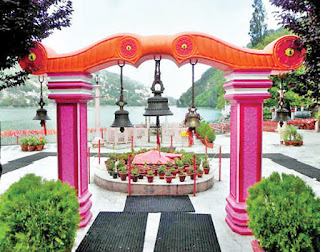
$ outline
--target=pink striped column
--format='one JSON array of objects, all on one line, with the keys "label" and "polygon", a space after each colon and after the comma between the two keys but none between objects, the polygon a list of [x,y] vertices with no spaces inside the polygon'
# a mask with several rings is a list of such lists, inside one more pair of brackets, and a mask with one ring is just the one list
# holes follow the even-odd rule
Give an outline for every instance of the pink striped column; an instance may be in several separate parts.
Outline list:
[{"label": "pink striped column", "polygon": [[253,232],[248,227],[248,216],[246,212],[247,206],[245,202],[248,196],[248,188],[261,180],[262,146],[263,101],[265,99],[270,97],[268,90],[273,84],[268,77],[271,72],[246,71],[248,72],[238,71],[234,71],[226,75],[226,81],[224,88],[226,91],[225,98],[230,101],[231,105],[230,136],[230,193],[227,198],[226,213],[227,211],[226,221],[232,230],[237,233],[244,235],[249,235]]},{"label": "pink striped column", "polygon": [[92,77],[82,73],[77,74],[52,74],[48,75],[49,79],[48,87],[50,91],[49,98],[54,99],[57,105],[57,140],[58,162],[58,177],[62,182],[67,183],[76,188],[78,196],[78,201],[80,205],[79,211],[81,218],[80,227],[85,227],[92,217],[91,209],[92,203],[90,199],[91,195],[88,189],[87,151],[87,101],[94,98],[91,93],[92,87],[90,82]]}]

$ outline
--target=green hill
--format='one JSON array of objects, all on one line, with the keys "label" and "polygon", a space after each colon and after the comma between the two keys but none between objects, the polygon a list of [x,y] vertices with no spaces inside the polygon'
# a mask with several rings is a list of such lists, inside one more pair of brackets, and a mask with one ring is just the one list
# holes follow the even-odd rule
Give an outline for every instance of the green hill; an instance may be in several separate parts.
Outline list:
[{"label": "green hill", "polygon": [[[205,107],[220,108],[224,105],[223,94],[224,93],[223,88],[223,84],[225,83],[224,74],[222,71],[212,68],[211,68],[204,72],[199,80],[195,82],[195,106],[200,107]],[[191,87],[186,91],[188,92],[183,93],[177,101],[177,106],[182,107],[189,107],[191,104]]]},{"label": "green hill", "polygon": [[[0,106],[26,107],[29,106],[38,106],[40,90],[40,84],[38,81],[38,77],[31,75],[29,80],[23,85],[16,87],[7,88],[0,91]],[[119,99],[120,93],[120,78],[119,74],[113,73],[106,70],[103,70],[98,73],[100,77],[100,83],[101,87],[100,92],[101,97],[100,102],[101,105],[115,105],[115,102]],[[124,94],[124,98],[127,102],[129,106],[145,106],[148,97],[152,95],[149,87],[143,85],[143,84],[124,76],[123,80]],[[43,86],[44,99],[46,104],[53,103],[55,102],[47,99],[49,91],[46,85]],[[170,104],[175,104],[176,100],[168,96]],[[95,100],[91,100],[88,104],[93,105]],[[95,84],[94,77],[90,83]],[[92,93],[94,94],[94,89]]]}]

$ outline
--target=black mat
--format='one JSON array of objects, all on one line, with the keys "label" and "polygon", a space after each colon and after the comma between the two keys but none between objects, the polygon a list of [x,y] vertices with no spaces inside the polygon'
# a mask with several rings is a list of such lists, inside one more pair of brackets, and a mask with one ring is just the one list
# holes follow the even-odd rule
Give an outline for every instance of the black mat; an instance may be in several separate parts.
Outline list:
[{"label": "black mat", "polygon": [[147,213],[130,213],[108,212],[100,212],[79,246],[76,251],[97,252],[101,251],[106,252],[110,251],[115,252],[127,251],[138,252],[143,251],[145,232],[147,220]]},{"label": "black mat", "polygon": [[160,212],[196,212],[188,196],[184,195],[182,196],[135,196],[127,197],[124,212],[147,212],[151,213]]},{"label": "black mat", "polygon": [[163,213],[161,217],[157,237],[155,248],[154,252],[180,252],[184,251],[197,252],[221,252],[211,217],[211,215],[205,214],[172,213]]},{"label": "black mat", "polygon": [[58,155],[54,152],[35,152],[35,154],[30,155],[20,158],[10,161],[6,164],[3,165],[3,174],[4,174],[29,165],[32,163],[41,159],[44,158],[51,156],[55,156]]}]

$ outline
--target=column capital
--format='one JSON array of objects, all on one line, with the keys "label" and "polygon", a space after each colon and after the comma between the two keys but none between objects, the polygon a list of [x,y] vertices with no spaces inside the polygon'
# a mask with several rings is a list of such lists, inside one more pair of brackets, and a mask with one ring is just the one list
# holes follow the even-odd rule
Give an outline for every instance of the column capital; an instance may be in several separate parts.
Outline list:
[{"label": "column capital", "polygon": [[240,103],[257,103],[263,102],[264,99],[270,98],[270,94],[267,90],[272,86],[272,82],[269,78],[271,71],[234,71],[225,75],[226,81],[224,88],[226,92],[225,97],[228,100],[233,104]]},{"label": "column capital", "polygon": [[48,98],[53,99],[58,103],[84,103],[93,98],[92,92],[93,86],[91,83],[92,76],[90,74],[80,73],[65,73],[61,74],[48,74],[49,80],[47,85],[50,92]]}]

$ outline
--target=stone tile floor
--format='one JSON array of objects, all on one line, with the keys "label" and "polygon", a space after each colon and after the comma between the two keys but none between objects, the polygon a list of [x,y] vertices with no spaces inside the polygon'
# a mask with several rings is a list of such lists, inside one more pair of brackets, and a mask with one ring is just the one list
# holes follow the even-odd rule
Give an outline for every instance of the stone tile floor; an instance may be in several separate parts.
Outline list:
[{"label": "stone tile floor", "polygon": [[[226,202],[225,200],[229,192],[229,179],[230,161],[227,157],[222,159],[222,166],[221,181],[217,181],[218,175],[218,158],[213,158],[211,161],[215,178],[214,187],[205,192],[199,193],[195,197],[189,195],[197,213],[211,214],[221,249],[221,251],[252,251],[250,243],[254,238],[253,236],[242,236],[232,232],[224,220],[226,215],[225,208]],[[300,147],[288,146],[280,145],[278,133],[263,132],[263,153],[281,153],[296,159],[301,162],[312,166],[320,170],[320,133],[312,131],[304,131],[300,131],[304,136],[304,145]],[[77,248],[95,218],[100,211],[123,211],[127,194],[123,193],[111,192],[100,188],[94,184],[93,179],[89,185],[89,189],[92,194],[91,199],[93,203],[92,209],[93,217],[88,226],[78,230],[73,252]],[[26,174],[30,173],[34,173],[47,179],[57,179],[57,160],[56,156],[50,156],[34,162],[24,167],[5,174],[1,177],[0,186],[0,195],[13,183],[17,181]],[[278,164],[264,157],[262,167],[262,176],[267,177],[274,171],[282,172],[290,174],[294,174],[302,178],[306,183],[312,187],[316,195],[320,198],[320,182]],[[153,251],[159,222],[160,214],[149,214],[145,239],[144,252]],[[1,153],[2,165],[19,158],[34,154],[21,152],[19,146],[2,146]],[[228,134],[217,135],[214,148],[207,151],[218,157],[218,147],[221,146],[223,153],[230,153],[230,138]],[[97,149],[92,149],[93,156],[90,160],[91,166],[91,178],[93,178],[95,168],[98,164]],[[193,151],[197,153],[204,153],[205,149],[201,143],[196,140],[196,145],[191,148],[184,148],[188,151]],[[129,148],[115,150],[102,148],[100,152],[124,152],[129,151]],[[44,151],[51,152],[56,152],[56,144],[48,144]],[[101,158],[102,165],[106,158]]]}]

